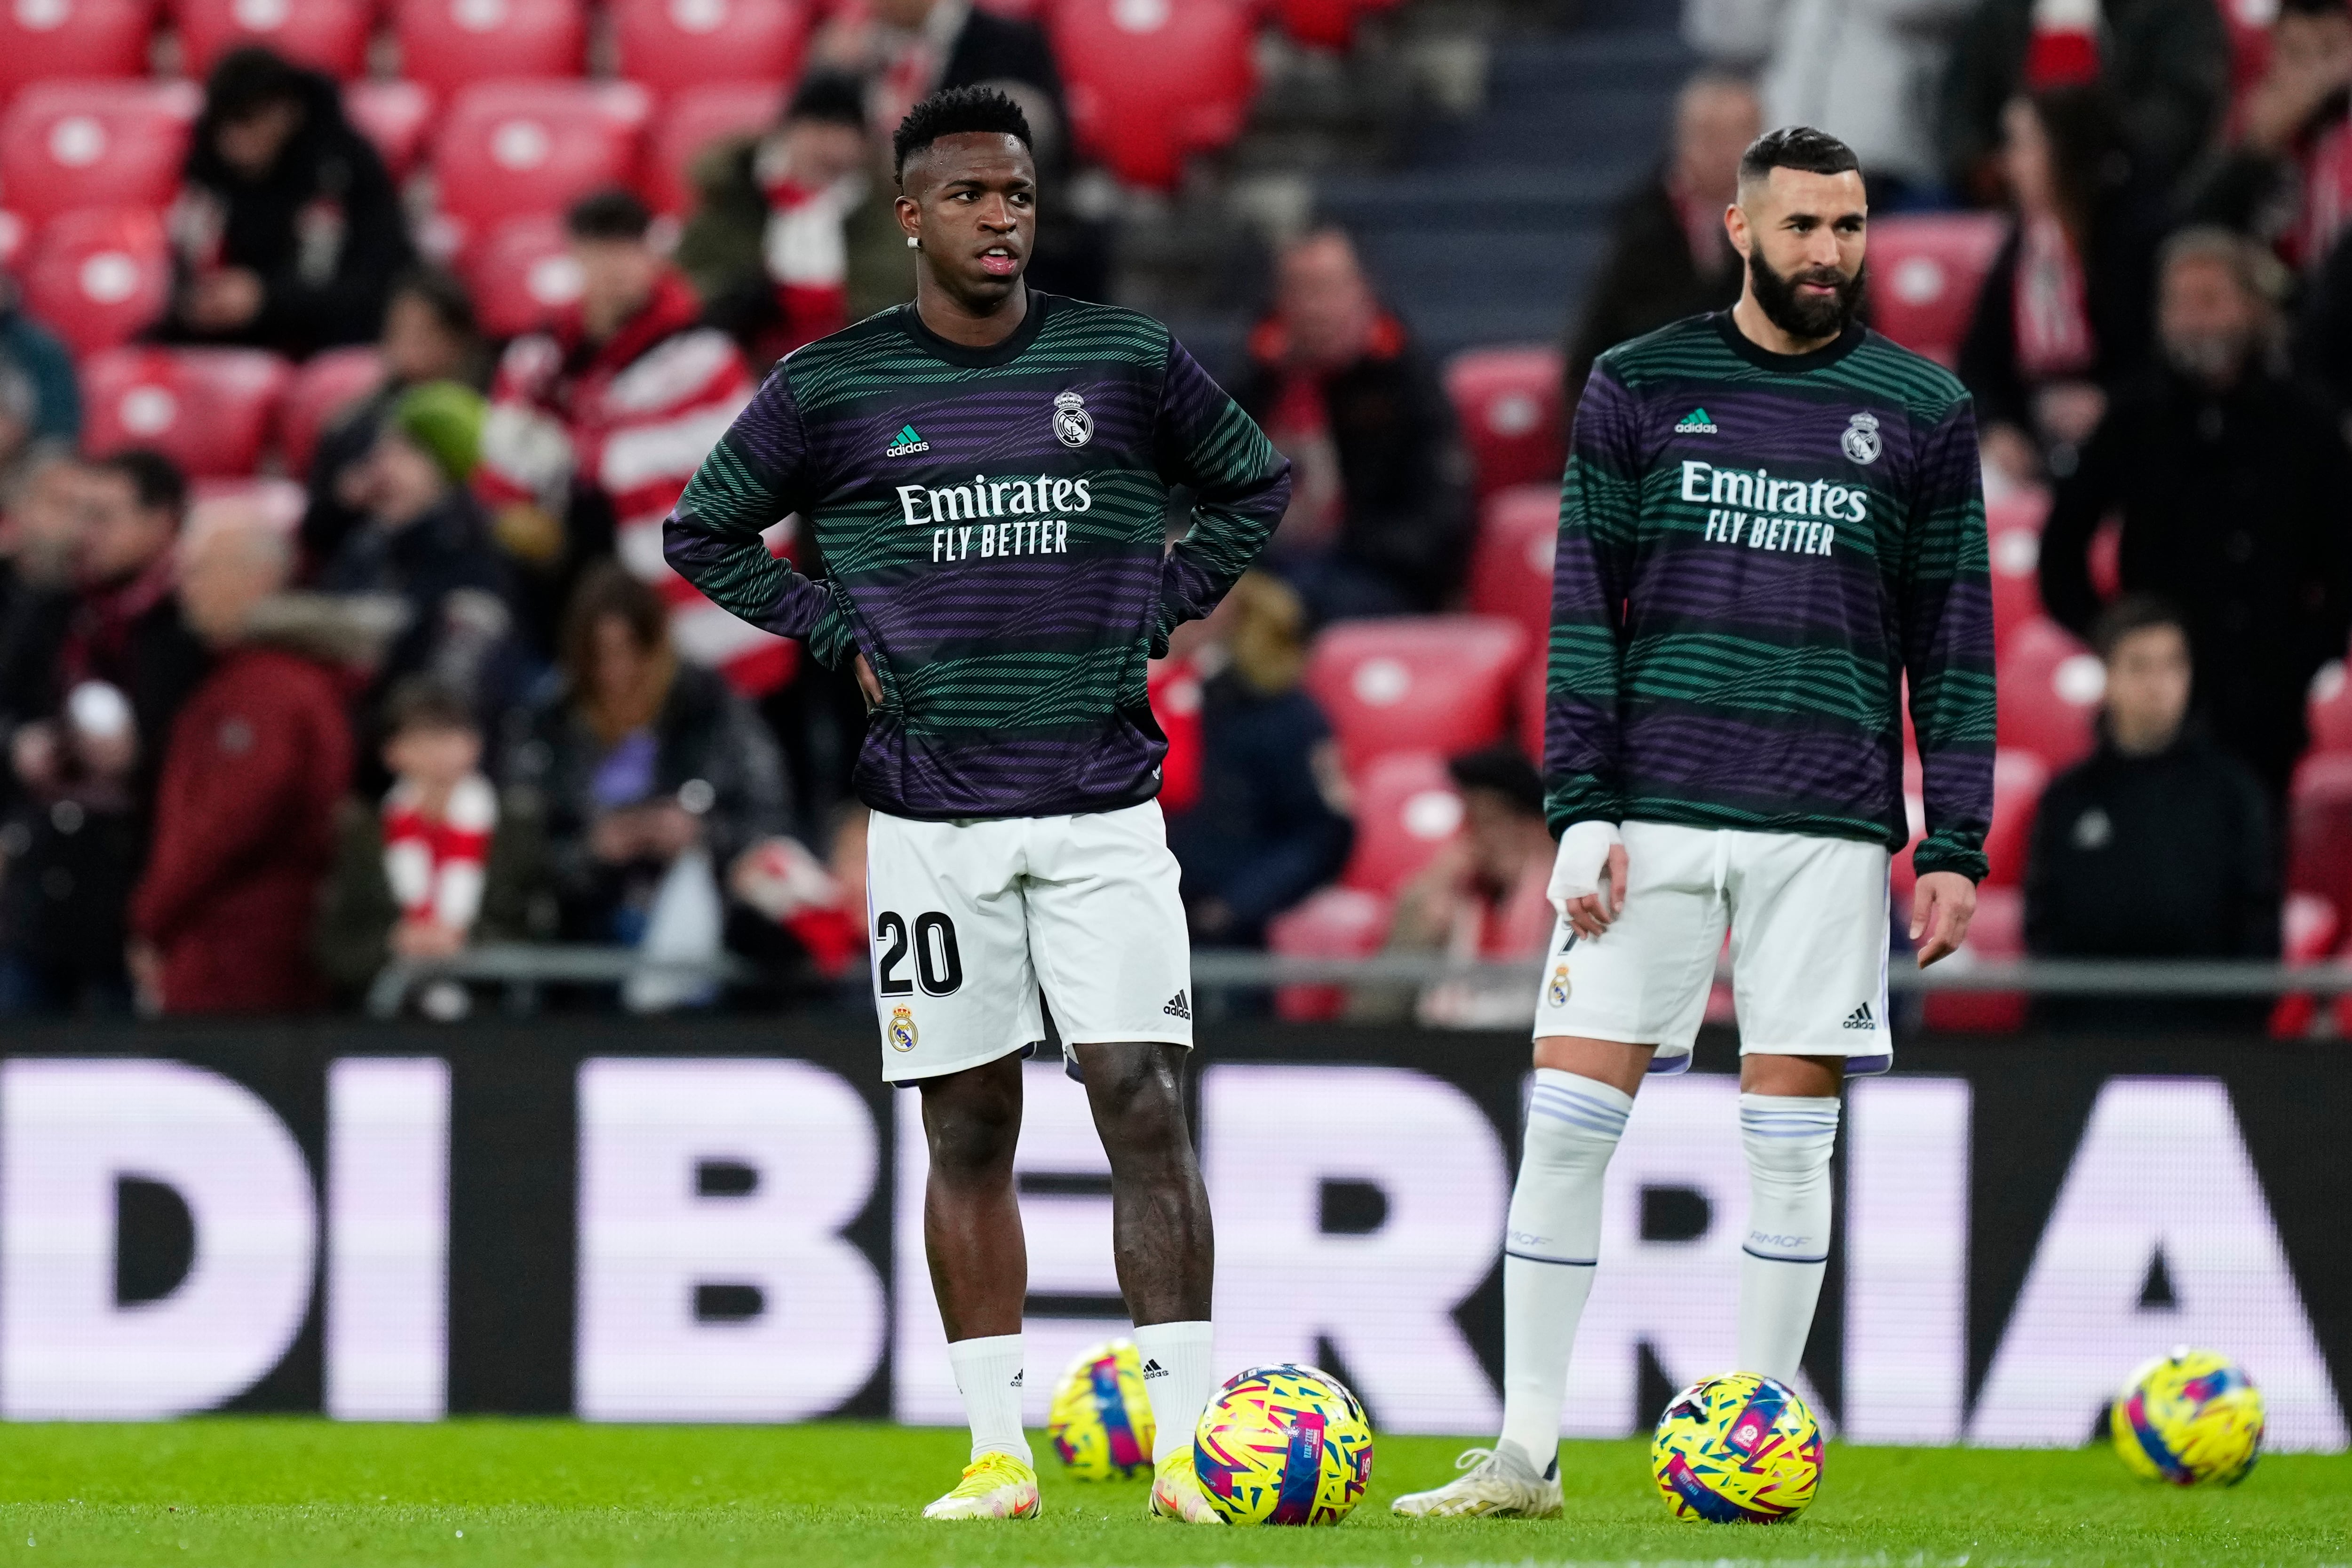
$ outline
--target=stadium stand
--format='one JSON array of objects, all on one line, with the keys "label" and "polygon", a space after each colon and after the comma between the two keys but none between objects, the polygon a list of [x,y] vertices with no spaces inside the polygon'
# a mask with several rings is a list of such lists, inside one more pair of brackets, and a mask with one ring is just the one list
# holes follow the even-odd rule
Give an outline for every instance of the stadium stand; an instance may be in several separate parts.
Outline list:
[{"label": "stadium stand", "polygon": [[1540,649],[1548,640],[1550,619],[1553,562],[1557,545],[1560,504],[1557,483],[1519,485],[1492,494],[1482,506],[1469,576],[1467,605],[1472,613],[1511,619],[1526,631],[1529,648]]},{"label": "stadium stand", "polygon": [[1180,183],[1189,158],[1232,143],[1242,129],[1255,84],[1251,13],[1236,0],[1064,0],[1051,12],[1050,33],[1063,71],[1078,143],[1119,178],[1139,186],[1166,190]]},{"label": "stadium stand", "polygon": [[288,472],[298,477],[306,476],[318,438],[345,408],[374,389],[383,379],[383,369],[379,351],[365,345],[326,351],[299,368],[288,385],[277,418],[279,455]]},{"label": "stadium stand", "polygon": [[146,69],[149,40],[156,15],[152,0],[23,0],[0,11],[0,100],[5,100],[30,84],[135,76]]},{"label": "stadium stand", "polygon": [[125,347],[102,351],[83,361],[81,377],[86,410],[85,446],[98,455],[139,446],[159,449],[195,478],[244,479],[257,473],[273,431],[278,407],[293,374],[286,362],[263,351],[234,349],[161,349]]},{"label": "stadium stand", "polygon": [[1989,560],[1997,647],[2002,647],[2020,627],[2044,616],[2038,585],[2041,532],[2049,503],[2046,490],[2021,491],[1987,504]]},{"label": "stadium stand", "polygon": [[495,79],[572,77],[582,73],[586,36],[586,10],[579,0],[394,0],[393,16],[404,77],[445,96],[470,84]]},{"label": "stadium stand", "polygon": [[188,72],[201,78],[228,50],[245,45],[262,45],[290,59],[343,79],[362,74],[375,9],[369,0],[175,0],[173,12]]},{"label": "stadium stand", "polygon": [[2018,627],[2002,645],[1997,728],[2000,745],[2032,752],[2055,770],[2079,760],[2091,750],[2097,708],[2105,676],[2095,656],[2056,624],[2038,617]]},{"label": "stadium stand", "polygon": [[201,98],[190,81],[123,80],[39,81],[19,90],[0,120],[0,189],[8,209],[34,227],[62,211],[92,206],[166,206],[176,190],[188,137]]},{"label": "stadium stand", "polygon": [[1356,776],[1356,838],[1340,882],[1344,885],[1391,896],[1458,832],[1465,814],[1462,800],[1448,773],[1444,757],[1436,752],[1402,752],[1385,754],[1364,766]]},{"label": "stadium stand", "polygon": [[[1280,955],[1308,958],[1356,958],[1377,952],[1384,942],[1391,913],[1387,899],[1361,888],[1342,886],[1322,889],[1269,924],[1267,935],[1268,951]],[[1276,1016],[1289,1021],[1323,1021],[1339,1017],[1346,1008],[1346,990],[1336,985],[1290,985],[1278,988],[1274,1000]]]},{"label": "stadium stand", "polygon": [[469,252],[464,273],[483,330],[497,337],[511,336],[540,326],[551,312],[578,299],[581,289],[580,269],[566,247],[561,218],[551,214],[534,214],[503,222]]},{"label": "stadium stand", "polygon": [[809,26],[809,9],[797,0],[617,0],[610,8],[617,51],[618,74],[664,96],[717,83],[779,84],[796,76]]},{"label": "stadium stand", "polygon": [[162,216],[152,207],[79,208],[59,214],[44,226],[34,241],[23,272],[25,299],[33,314],[48,324],[78,355],[128,342],[160,315],[171,298],[172,258]]},{"label": "stadium stand", "polygon": [[342,92],[345,111],[352,123],[375,145],[394,181],[406,177],[422,154],[433,111],[432,97],[421,87],[412,81],[378,79],[347,82]]},{"label": "stadium stand", "polygon": [[1477,491],[1482,497],[1513,485],[1543,485],[1557,490],[1566,458],[1560,353],[1554,347],[1466,349],[1445,365],[1444,383],[1472,460]]},{"label": "stadium stand", "polygon": [[1311,652],[1305,683],[1332,722],[1350,773],[1384,753],[1418,751],[1451,756],[1500,738],[1512,708],[1512,679],[1528,647],[1525,635],[1515,623],[1494,616],[1440,616],[1348,622],[1319,635]]},{"label": "stadium stand", "polygon": [[654,127],[639,186],[640,194],[657,213],[683,214],[692,205],[691,167],[696,158],[715,141],[763,130],[776,120],[787,91],[782,80],[725,80],[680,89],[664,103]]},{"label": "stadium stand", "polygon": [[1957,363],[1958,345],[1968,328],[1979,289],[2006,235],[2008,224],[2000,214],[1902,215],[1873,219],[1870,227],[1870,256],[1874,281],[1871,308],[1874,326],[1893,340],[1948,367]]},{"label": "stadium stand", "polygon": [[446,117],[433,153],[440,213],[458,226],[458,250],[486,237],[491,226],[529,214],[559,214],[578,198],[602,187],[628,183],[636,173],[640,140],[650,115],[650,97],[635,84],[614,81],[499,81],[477,83],[459,91]]},{"label": "stadium stand", "polygon": [[2352,680],[2347,680],[2346,662],[2338,658],[2323,667],[2314,678],[2307,702],[2307,720],[2313,752],[2352,752]]}]

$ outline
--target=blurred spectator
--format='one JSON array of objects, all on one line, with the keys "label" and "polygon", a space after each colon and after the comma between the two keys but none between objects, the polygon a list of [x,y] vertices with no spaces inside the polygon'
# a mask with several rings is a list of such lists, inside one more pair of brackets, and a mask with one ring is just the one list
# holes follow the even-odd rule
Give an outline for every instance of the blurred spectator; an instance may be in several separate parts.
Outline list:
[{"label": "blurred spectator", "polygon": [[1276,308],[1249,335],[1250,363],[1235,395],[1294,466],[1294,500],[1273,542],[1270,563],[1297,587],[1317,621],[1433,611],[1462,576],[1470,545],[1469,510],[1452,409],[1436,376],[1397,318],[1380,305],[1346,234],[1325,228],[1297,241],[1280,258]]},{"label": "blurred spectator", "polygon": [[2149,333],[2151,257],[2163,226],[2162,209],[2131,179],[2118,124],[2097,89],[2067,88],[2012,100],[2003,117],[2007,133],[2003,157],[2016,213],[2016,223],[1985,281],[1959,355],[1958,373],[1976,397],[1987,465],[2013,484],[2038,482],[2043,472],[2065,473],[2104,412],[2110,391],[2145,363]]},{"label": "blurred spectator", "polygon": [[487,515],[467,483],[478,463],[486,404],[475,390],[454,382],[434,382],[410,387],[391,405],[365,463],[354,476],[353,494],[366,507],[366,521],[349,536],[317,584],[328,593],[396,595],[407,606],[408,620],[388,654],[382,674],[387,683],[426,670],[484,713],[520,692],[508,604],[509,573],[491,537]]},{"label": "blurred spectator", "polygon": [[171,219],[180,271],[174,302],[161,332],[169,341],[253,345],[302,358],[319,348],[367,342],[378,333],[391,281],[411,260],[412,251],[399,197],[377,151],[345,118],[337,84],[322,74],[295,67],[265,48],[247,47],[229,52],[214,67],[184,169],[184,185]]},{"label": "blurred spectator", "polygon": [[0,731],[25,717],[25,705],[44,703],[46,694],[26,689],[30,671],[47,666],[57,606],[72,589],[80,531],[78,501],[81,466],[68,449],[48,445],[37,452],[0,482]]},{"label": "blurred spectator", "polygon": [[61,447],[69,448],[79,440],[81,422],[80,395],[71,352],[47,326],[26,312],[16,279],[0,274],[0,482],[31,454]]},{"label": "blurred spectator", "polygon": [[1681,26],[1685,38],[1706,58],[1727,68],[1759,71],[1766,123],[1815,126],[1849,144],[1861,161],[1874,214],[1931,202],[1943,187],[1945,175],[1936,121],[1936,97],[1945,76],[1955,32],[1977,0],[1684,0]]},{"label": "blurred spectator", "polygon": [[[1387,946],[1390,952],[1441,952],[1465,962],[1512,962],[1533,959],[1545,953],[1558,918],[1546,892],[1556,847],[1545,822],[1542,779],[1533,764],[1507,743],[1456,757],[1448,765],[1464,802],[1464,828],[1398,895]],[[1532,994],[1512,987],[1447,982],[1423,990],[1415,1015],[1424,1026],[1500,1027],[1512,1024],[1532,1005]]]},{"label": "blurred spectator", "polygon": [[1194,938],[1206,945],[1262,946],[1265,924],[1339,873],[1350,847],[1351,827],[1343,811],[1346,787],[1329,723],[1302,683],[1307,650],[1306,611],[1297,595],[1276,579],[1256,571],[1242,576],[1209,624],[1216,637],[1190,657],[1202,682],[1198,804],[1171,816],[1167,838],[1182,869],[1182,892]]},{"label": "blurred spectator", "polygon": [[723,641],[702,649],[706,662],[724,664],[745,650],[764,658],[781,644],[710,607],[662,564],[660,524],[705,457],[755,389],[740,353],[727,334],[701,323],[699,303],[686,279],[647,239],[652,216],[636,195],[615,188],[583,197],[566,216],[570,247],[582,270],[582,295],[544,331],[517,338],[499,365],[475,486],[493,510],[495,537],[524,569],[525,614],[534,643],[550,647],[566,591],[586,564],[613,552],[648,577],[678,584],[688,606],[701,606]]},{"label": "blurred spectator", "polygon": [[[2050,784],[2038,806],[2026,882],[2025,941],[2034,956],[2073,958],[2277,958],[2280,943],[2276,857],[2262,788],[2251,773],[2186,724],[2192,672],[2189,641],[2180,619],[2158,599],[2131,595],[2107,609],[2095,632],[2106,671],[2105,702],[2098,751]],[[2038,999],[2034,1016],[2043,1026],[2120,1033],[2149,1028],[2261,1026],[2267,1003],[2103,997]]]},{"label": "blurred spectator", "polygon": [[[320,969],[340,991],[359,994],[391,958],[426,960],[452,955],[474,941],[518,941],[551,933],[553,910],[543,909],[544,841],[531,793],[513,790],[503,801],[480,771],[484,736],[467,696],[425,677],[412,677],[394,688],[385,703],[382,762],[394,782],[379,806],[347,798],[339,816],[336,857],[314,942]],[[455,982],[444,982],[423,992],[419,1001],[428,1016],[452,1019],[467,1012],[467,993]]]},{"label": "blurred spectator", "polygon": [[850,978],[866,955],[865,849],[868,819],[866,807],[853,801],[841,815],[831,856],[822,861],[800,840],[782,835],[761,840],[738,857],[729,873],[728,887],[736,902],[728,922],[728,945],[778,973],[803,965],[824,983]]},{"label": "blurred spectator", "polygon": [[2096,82],[2118,107],[2123,142],[2158,187],[2168,190],[2220,129],[2228,94],[2232,59],[2227,28],[2213,0],[1980,0],[1961,27],[1942,88],[1942,143],[1952,183],[1963,195],[1984,205],[1995,203],[2003,175],[2010,102],[2021,94]]},{"label": "blurred spectator", "polygon": [[913,269],[894,213],[889,169],[866,123],[863,85],[845,73],[815,72],[797,85],[780,124],[761,137],[731,139],[709,149],[694,166],[698,205],[679,240],[675,259],[707,302],[707,319],[730,331],[761,370],[793,349],[913,296]]},{"label": "blurred spectator", "polygon": [[894,128],[916,101],[936,89],[981,85],[1003,90],[1022,106],[1033,133],[1033,150],[1040,179],[1039,226],[1027,279],[1035,288],[1089,300],[1104,298],[1108,283],[1108,231],[1097,216],[1080,213],[1083,193],[1075,175],[1075,152],[1064,87],[1051,46],[1041,26],[961,0],[873,0],[870,25],[859,37],[855,24],[835,29],[815,49],[819,58],[876,77],[869,104],[874,125]]},{"label": "blurred spectator", "polygon": [[311,954],[319,899],[334,858],[336,814],[349,785],[352,746],[344,707],[352,676],[378,655],[384,619],[340,598],[284,593],[293,564],[293,542],[284,529],[257,516],[227,511],[192,526],[181,556],[179,595],[189,626],[215,653],[216,664],[173,722],[157,797],[152,853],[131,904],[131,970],[144,1007],[167,1013],[291,1013],[322,1005],[327,990]]},{"label": "blurred spectator", "polygon": [[2258,234],[2296,268],[2316,265],[2328,252],[2352,210],[2352,10],[2344,0],[2281,0],[2270,31],[2267,69],[2246,95],[2229,144],[2211,154],[2189,180],[2184,205],[2194,218]]},{"label": "blurred spectator", "polygon": [[747,703],[714,674],[677,659],[665,607],[655,589],[609,562],[585,573],[566,621],[562,683],[534,711],[520,714],[506,770],[508,782],[538,794],[566,939],[637,945],[672,958],[716,958],[725,918],[719,880],[748,848],[782,832],[789,802],[775,745]]},{"label": "blurred spectator", "polygon": [[480,388],[488,385],[487,353],[467,289],[453,274],[421,268],[404,274],[392,289],[378,344],[383,375],[376,390],[342,410],[320,435],[312,454],[301,542],[308,568],[314,571],[332,561],[346,535],[363,520],[364,504],[355,490],[384,416],[409,388],[430,382],[447,381]]},{"label": "blurred spectator", "polygon": [[1741,265],[1727,237],[1723,214],[1737,195],[1737,169],[1741,153],[1763,129],[1756,92],[1740,77],[1711,70],[1696,75],[1678,93],[1666,167],[1619,204],[1608,253],[1570,336],[1565,358],[1565,410],[1570,422],[1593,361],[1605,350],[1689,315],[1730,306],[1741,292]]},{"label": "blurred spectator", "polygon": [[2052,615],[2081,635],[2089,632],[2099,612],[2087,565],[2092,536],[2105,517],[2120,514],[2119,582],[2126,592],[2158,594],[2176,605],[2197,660],[2196,708],[2214,735],[2251,764],[2280,802],[2305,739],[2305,703],[2309,680],[2323,662],[2342,656],[2352,618],[2352,540],[2343,511],[2352,489],[2352,458],[2328,409],[2274,368],[2284,268],[2259,244],[2224,230],[2185,230],[2164,246],[2160,267],[2161,367],[2123,394],[2084,450],[2080,469],[2058,484],[2042,542],[2042,595]]}]

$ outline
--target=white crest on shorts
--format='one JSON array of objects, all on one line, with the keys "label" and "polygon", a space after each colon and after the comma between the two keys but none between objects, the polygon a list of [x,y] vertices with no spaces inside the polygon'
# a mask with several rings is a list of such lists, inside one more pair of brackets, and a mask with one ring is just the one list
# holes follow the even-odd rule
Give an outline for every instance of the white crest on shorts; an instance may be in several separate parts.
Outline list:
[{"label": "white crest on shorts", "polygon": [[1090,441],[1095,428],[1094,420],[1084,405],[1084,397],[1075,391],[1064,391],[1054,397],[1055,411],[1051,417],[1054,432],[1064,446],[1075,448],[1083,447]]},{"label": "white crest on shorts", "polygon": [[1853,462],[1863,465],[1874,463],[1881,455],[1883,445],[1878,431],[1879,420],[1869,412],[1859,412],[1851,416],[1848,428],[1842,434],[1841,444],[1844,454]]}]

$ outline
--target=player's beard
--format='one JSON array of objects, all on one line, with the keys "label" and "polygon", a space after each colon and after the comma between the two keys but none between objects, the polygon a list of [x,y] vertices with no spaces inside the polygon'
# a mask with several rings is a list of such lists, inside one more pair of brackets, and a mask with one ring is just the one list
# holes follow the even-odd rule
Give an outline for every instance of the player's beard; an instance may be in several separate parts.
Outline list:
[{"label": "player's beard", "polygon": [[[1794,338],[1807,341],[1832,338],[1843,333],[1861,305],[1867,274],[1865,261],[1850,279],[1832,268],[1810,268],[1785,278],[1769,268],[1759,245],[1749,253],[1748,267],[1751,286],[1759,305],[1769,321]],[[1826,297],[1799,293],[1799,286],[1807,283],[1829,284],[1834,291]]]}]

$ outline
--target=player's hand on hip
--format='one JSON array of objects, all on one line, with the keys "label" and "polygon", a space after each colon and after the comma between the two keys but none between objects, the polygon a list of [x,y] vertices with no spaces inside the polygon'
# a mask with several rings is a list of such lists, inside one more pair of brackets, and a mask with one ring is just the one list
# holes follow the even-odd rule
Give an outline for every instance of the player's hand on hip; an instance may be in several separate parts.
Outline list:
[{"label": "player's hand on hip", "polygon": [[1917,966],[1923,969],[1957,951],[1964,941],[1978,902],[1975,883],[1957,873],[1945,871],[1926,873],[1916,878],[1910,937],[1916,948]]},{"label": "player's hand on hip", "polygon": [[866,656],[861,652],[856,656],[854,672],[858,688],[869,710],[880,708],[885,699],[883,688]]},{"label": "player's hand on hip", "polygon": [[1627,884],[1627,859],[1616,825],[1601,821],[1572,823],[1561,838],[1548,891],[1550,901],[1580,938],[1596,938],[1612,924],[1624,905]]}]

